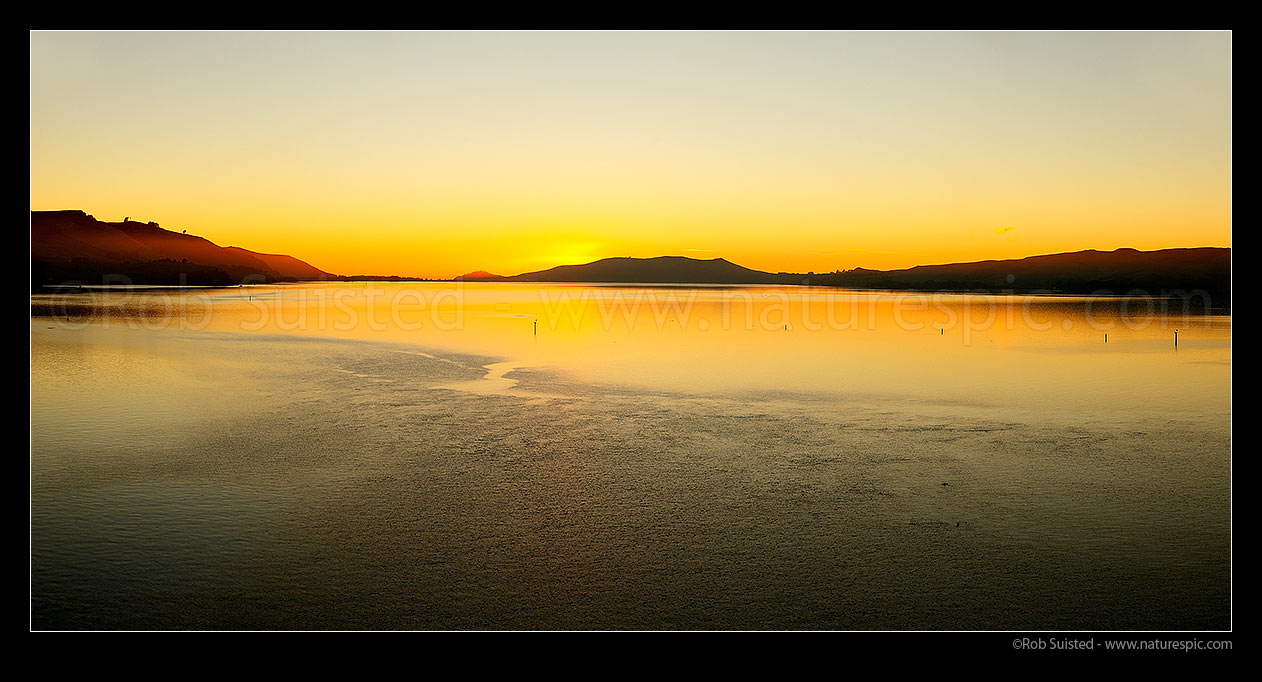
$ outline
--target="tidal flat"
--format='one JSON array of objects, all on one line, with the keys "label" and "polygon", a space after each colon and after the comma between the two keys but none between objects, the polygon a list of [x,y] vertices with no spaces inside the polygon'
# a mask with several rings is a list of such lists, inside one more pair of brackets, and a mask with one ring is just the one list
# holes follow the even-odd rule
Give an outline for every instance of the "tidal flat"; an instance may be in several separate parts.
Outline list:
[{"label": "tidal flat", "polygon": [[[871,316],[851,327],[821,322],[853,312],[850,300],[774,288],[648,290],[534,285],[472,285],[447,300],[426,285],[383,285],[380,300],[343,285],[345,310],[332,308],[334,284],[201,292],[32,296],[31,341],[31,515],[32,627],[36,629],[859,629],[863,630],[1224,629],[1231,627],[1230,316],[1150,317],[1144,326],[1116,302],[1090,310],[1082,299],[1040,299],[1009,325],[1003,308],[986,324],[979,301],[947,296],[925,305],[853,292]],[[374,308],[415,312],[372,328],[366,311]],[[557,292],[597,302],[591,311],[559,308]],[[601,301],[623,305],[621,314],[601,316]],[[334,325],[346,309],[358,313],[354,325]],[[184,306],[155,322],[174,300]]]}]

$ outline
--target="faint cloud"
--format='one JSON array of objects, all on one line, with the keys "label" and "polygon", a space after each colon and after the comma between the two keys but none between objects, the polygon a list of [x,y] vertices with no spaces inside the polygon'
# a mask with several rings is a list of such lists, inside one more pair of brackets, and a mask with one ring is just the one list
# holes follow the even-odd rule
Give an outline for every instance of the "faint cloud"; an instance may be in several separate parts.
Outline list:
[{"label": "faint cloud", "polygon": [[995,234],[1004,234],[1012,231],[1016,228],[1010,226],[1008,227],[1004,227],[995,229]]},{"label": "faint cloud", "polygon": [[702,249],[690,248],[686,248],[682,251],[689,252],[713,252],[713,249]]}]

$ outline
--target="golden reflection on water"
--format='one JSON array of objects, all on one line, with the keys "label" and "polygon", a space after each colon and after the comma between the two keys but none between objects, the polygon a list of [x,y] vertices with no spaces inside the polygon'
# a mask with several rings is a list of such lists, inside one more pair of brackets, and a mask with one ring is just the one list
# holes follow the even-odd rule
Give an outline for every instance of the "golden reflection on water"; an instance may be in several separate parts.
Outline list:
[{"label": "golden reflection on water", "polygon": [[656,287],[471,283],[382,283],[368,282],[244,287],[235,289],[102,291],[32,296],[33,311],[58,330],[113,328],[309,335],[408,343],[428,350],[502,357],[483,390],[512,389],[513,379],[503,375],[523,366],[558,368],[581,380],[691,393],[722,391],[785,391],[851,395],[879,394],[1022,409],[1131,410],[1225,414],[1229,393],[1231,319],[1177,299],[1062,296],[935,294],[848,291],[814,287]]},{"label": "golden reflection on water", "polygon": [[193,291],[90,292],[32,296],[32,618],[36,628],[546,628],[1173,629],[1230,626],[1230,319],[1145,299],[920,295],[783,287],[638,287],[340,283]]}]

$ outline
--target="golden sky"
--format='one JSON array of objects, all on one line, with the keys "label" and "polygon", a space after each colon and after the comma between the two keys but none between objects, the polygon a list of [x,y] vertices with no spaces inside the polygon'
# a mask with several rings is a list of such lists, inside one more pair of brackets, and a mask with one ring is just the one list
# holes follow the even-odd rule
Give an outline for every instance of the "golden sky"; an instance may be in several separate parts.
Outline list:
[{"label": "golden sky", "polygon": [[34,32],[30,33],[31,207],[35,210],[80,208],[106,221],[132,217],[256,251],[288,253],[334,273],[448,277],[477,269],[509,274],[612,256],[680,255],[726,259],[767,271],[825,271],[854,267],[886,268],[1088,249],[1231,246],[1231,33],[1219,32]]}]

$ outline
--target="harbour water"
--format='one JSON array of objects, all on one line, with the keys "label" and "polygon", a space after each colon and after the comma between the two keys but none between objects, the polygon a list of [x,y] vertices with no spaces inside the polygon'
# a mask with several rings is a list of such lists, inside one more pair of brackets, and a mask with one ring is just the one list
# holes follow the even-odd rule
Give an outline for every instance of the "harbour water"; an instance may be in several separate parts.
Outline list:
[{"label": "harbour water", "polygon": [[1178,300],[838,291],[811,287],[713,287],[341,282],[199,290],[91,291],[31,295],[31,504],[32,624],[36,629],[390,629],[1222,629],[1231,626],[1231,318]]}]

